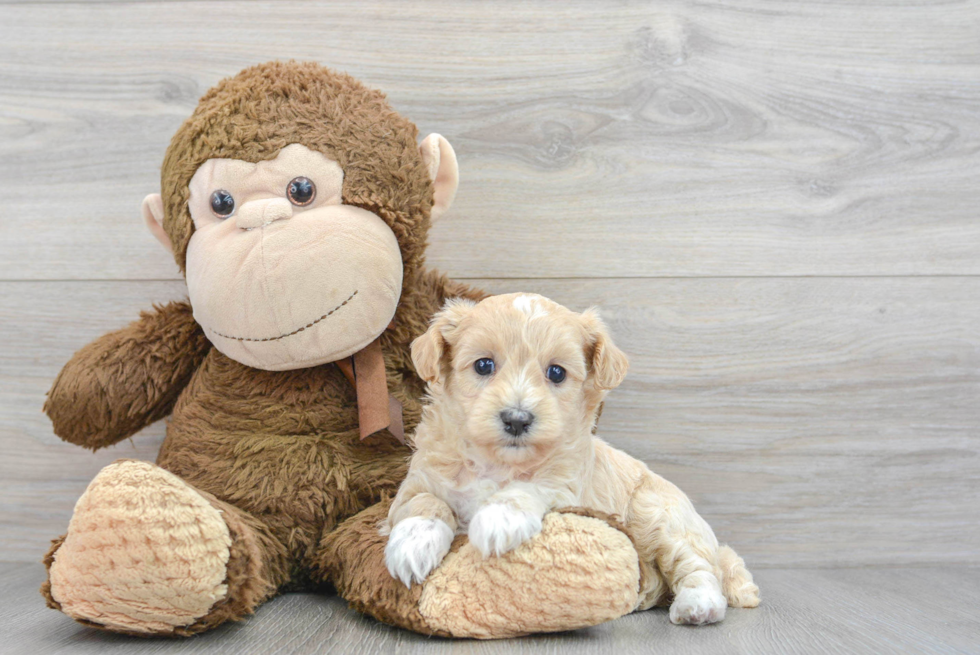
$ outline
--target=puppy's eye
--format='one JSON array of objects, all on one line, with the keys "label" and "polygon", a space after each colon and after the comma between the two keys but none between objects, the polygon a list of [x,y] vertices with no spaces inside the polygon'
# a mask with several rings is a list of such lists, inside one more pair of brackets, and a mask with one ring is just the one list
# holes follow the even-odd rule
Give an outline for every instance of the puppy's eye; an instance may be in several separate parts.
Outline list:
[{"label": "puppy's eye", "polygon": [[230,193],[224,190],[215,190],[210,197],[210,206],[213,213],[220,218],[226,218],[234,212],[235,207],[235,203],[234,199]]},{"label": "puppy's eye", "polygon": [[474,363],[474,369],[478,375],[483,376],[491,375],[495,369],[495,364],[493,360],[489,358],[481,358]]},{"label": "puppy's eye", "polygon": [[313,182],[309,178],[303,177],[297,177],[292,180],[287,187],[287,196],[291,203],[298,206],[302,206],[309,205],[315,197],[316,193],[316,188]]},{"label": "puppy's eye", "polygon": [[555,384],[559,384],[564,381],[566,374],[565,369],[557,365],[552,365],[548,367],[546,374],[547,378]]}]

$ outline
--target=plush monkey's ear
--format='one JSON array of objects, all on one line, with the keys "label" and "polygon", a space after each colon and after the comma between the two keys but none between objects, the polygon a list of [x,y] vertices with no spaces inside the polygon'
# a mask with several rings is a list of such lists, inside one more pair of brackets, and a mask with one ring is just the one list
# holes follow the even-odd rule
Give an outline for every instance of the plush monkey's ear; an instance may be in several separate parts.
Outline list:
[{"label": "plush monkey's ear", "polygon": [[625,377],[629,366],[628,358],[613,342],[609,333],[608,329],[595,308],[591,308],[582,314],[582,319],[587,335],[587,342],[586,355],[590,365],[590,370],[595,388],[601,391],[611,390],[619,386]]},{"label": "plush monkey's ear", "polygon": [[441,311],[434,316],[428,330],[422,335],[413,341],[411,348],[411,354],[414,365],[420,377],[428,383],[435,383],[441,380],[444,365],[449,354],[449,344],[447,340],[458,326],[463,317],[477,304],[473,301],[462,299],[449,299]]},{"label": "plush monkey's ear", "polygon": [[143,199],[142,206],[142,215],[145,222],[150,231],[159,242],[173,255],[173,248],[169,237],[163,228],[164,210],[161,194],[150,194]]},{"label": "plush monkey's ear", "polygon": [[447,140],[439,134],[433,133],[426,137],[420,145],[420,152],[434,186],[434,203],[431,213],[432,220],[436,220],[448,210],[454,199],[458,185],[458,166],[456,156],[453,149]]}]

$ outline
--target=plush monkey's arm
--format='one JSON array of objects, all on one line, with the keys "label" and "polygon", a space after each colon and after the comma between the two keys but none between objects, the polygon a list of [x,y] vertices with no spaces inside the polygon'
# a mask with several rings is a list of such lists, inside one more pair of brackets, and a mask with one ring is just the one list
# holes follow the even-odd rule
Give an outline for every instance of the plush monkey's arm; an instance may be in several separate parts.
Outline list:
[{"label": "plush monkey's arm", "polygon": [[177,397],[210,349],[210,344],[199,325],[194,321],[190,305],[183,302],[172,302],[142,313],[139,320],[120,330],[105,335],[80,349],[60,372],[48,394],[44,410],[53,423],[55,433],[64,440],[94,450],[114,444],[170,413]]}]

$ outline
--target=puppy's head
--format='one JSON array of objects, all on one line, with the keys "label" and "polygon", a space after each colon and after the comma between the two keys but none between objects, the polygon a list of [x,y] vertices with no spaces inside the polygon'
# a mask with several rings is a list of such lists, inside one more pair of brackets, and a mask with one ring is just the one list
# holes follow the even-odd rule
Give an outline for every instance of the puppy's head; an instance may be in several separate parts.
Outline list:
[{"label": "puppy's head", "polygon": [[485,457],[510,464],[523,464],[547,457],[554,449],[589,436],[598,406],[607,392],[621,383],[629,366],[626,356],[613,344],[608,331],[594,309],[578,314],[541,296],[530,294],[511,294],[487,298],[480,303],[452,300],[436,315],[428,331],[412,344],[412,357],[419,375],[427,381],[436,407],[469,444],[479,449]]}]

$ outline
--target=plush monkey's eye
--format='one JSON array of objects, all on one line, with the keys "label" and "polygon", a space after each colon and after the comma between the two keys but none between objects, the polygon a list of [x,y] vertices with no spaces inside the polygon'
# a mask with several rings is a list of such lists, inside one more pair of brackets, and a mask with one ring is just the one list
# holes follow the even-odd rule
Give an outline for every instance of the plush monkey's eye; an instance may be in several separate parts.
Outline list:
[{"label": "plush monkey's eye", "polygon": [[287,197],[294,205],[303,206],[310,204],[316,196],[316,188],[313,182],[309,178],[303,177],[297,177],[292,180],[287,187]]},{"label": "plush monkey's eye", "polygon": [[559,384],[565,380],[566,374],[565,369],[557,365],[550,365],[547,370],[546,375],[549,380],[556,384]]},{"label": "plush monkey's eye", "polygon": [[481,376],[487,376],[492,374],[495,369],[495,362],[490,358],[481,358],[474,363],[474,370]]},{"label": "plush monkey's eye", "polygon": [[225,218],[229,216],[234,212],[235,206],[235,201],[231,194],[224,190],[216,190],[211,194],[210,201],[210,205],[213,213],[218,217]]}]

